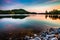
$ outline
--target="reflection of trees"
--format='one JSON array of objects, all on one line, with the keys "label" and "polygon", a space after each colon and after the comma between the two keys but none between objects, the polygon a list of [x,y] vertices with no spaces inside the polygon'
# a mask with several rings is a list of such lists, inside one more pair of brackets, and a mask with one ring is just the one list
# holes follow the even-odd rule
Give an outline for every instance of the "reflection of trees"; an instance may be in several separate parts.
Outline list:
[{"label": "reflection of trees", "polygon": [[13,18],[18,19],[16,18],[21,19],[25,19],[23,18],[30,16],[28,15],[21,15],[17,16],[16,15],[12,16],[0,16],[0,20],[2,18]]},{"label": "reflection of trees", "polygon": [[45,18],[50,17],[48,18],[54,19],[52,20],[60,19],[60,15],[46,15]]},{"label": "reflection of trees", "polygon": [[60,10],[58,10],[54,9],[54,10],[47,12],[48,11],[45,12],[46,14],[45,18],[49,17],[50,18],[54,20],[59,19],[60,19],[59,13],[60,15]]},{"label": "reflection of trees", "polygon": [[34,12],[29,12],[23,9],[15,9],[13,10],[0,10],[0,14],[6,14],[10,15],[11,14],[15,14],[14,16],[0,16],[0,18],[6,18],[6,17],[10,18],[10,17],[14,18],[18,18],[22,19],[29,16],[25,15],[21,15],[17,16],[16,15],[17,14],[38,14]]}]

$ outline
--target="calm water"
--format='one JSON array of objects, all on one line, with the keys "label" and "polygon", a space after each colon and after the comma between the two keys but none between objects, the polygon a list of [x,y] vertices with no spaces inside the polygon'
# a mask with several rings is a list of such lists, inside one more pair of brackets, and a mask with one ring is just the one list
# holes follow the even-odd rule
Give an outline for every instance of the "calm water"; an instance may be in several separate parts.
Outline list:
[{"label": "calm water", "polygon": [[48,17],[45,15],[40,15],[36,14],[38,15],[31,15],[23,19],[16,18],[18,19],[10,18],[4,18],[0,19],[0,29],[1,29],[5,30],[3,29],[7,30],[11,29],[10,30],[21,28],[27,28],[25,29],[30,28],[31,30],[31,28],[35,29],[33,28],[47,28],[51,27],[58,28],[60,27],[60,17]]}]

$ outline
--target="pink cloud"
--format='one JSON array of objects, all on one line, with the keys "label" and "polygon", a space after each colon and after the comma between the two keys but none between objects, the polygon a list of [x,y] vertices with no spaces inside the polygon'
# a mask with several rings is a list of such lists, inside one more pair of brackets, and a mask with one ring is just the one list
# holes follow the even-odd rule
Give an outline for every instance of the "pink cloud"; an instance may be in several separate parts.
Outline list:
[{"label": "pink cloud", "polygon": [[20,3],[13,3],[12,5],[8,6],[2,6],[0,7],[2,11],[3,10],[9,10],[16,9],[20,9],[25,7],[25,5]]},{"label": "pink cloud", "polygon": [[46,6],[42,7],[44,6],[39,6],[26,8],[26,10],[30,11],[31,12],[38,12],[39,13],[47,11],[45,10],[50,11],[54,9],[60,10],[60,6],[58,5],[54,5],[56,6]]},{"label": "pink cloud", "polygon": [[11,0],[3,0],[7,3],[11,3]]}]

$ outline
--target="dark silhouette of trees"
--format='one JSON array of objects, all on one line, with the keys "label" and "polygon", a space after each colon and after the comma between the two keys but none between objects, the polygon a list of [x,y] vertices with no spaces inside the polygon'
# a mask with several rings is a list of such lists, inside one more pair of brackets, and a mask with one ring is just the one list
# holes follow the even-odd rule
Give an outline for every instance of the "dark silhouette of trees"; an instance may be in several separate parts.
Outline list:
[{"label": "dark silhouette of trees", "polygon": [[13,10],[0,10],[0,14],[37,14],[34,12],[29,12],[23,9],[15,9]]},{"label": "dark silhouette of trees", "polygon": [[46,9],[45,13],[48,14],[48,11]]},{"label": "dark silhouette of trees", "polygon": [[47,12],[48,11],[44,12],[47,14],[60,14],[60,10],[58,10],[54,9],[54,10]]},{"label": "dark silhouette of trees", "polygon": [[[43,13],[39,13],[33,12],[29,12],[23,9],[15,9],[11,10],[0,10],[0,14],[41,14]],[[46,14],[60,14],[60,10],[58,10],[54,9],[54,10],[48,12],[48,10],[45,11],[45,13],[42,14]]]},{"label": "dark silhouette of trees", "polygon": [[11,11],[14,12],[16,14],[27,14],[29,12],[23,9],[15,9]]},{"label": "dark silhouette of trees", "polygon": [[46,16],[45,15],[46,19],[48,17],[54,20],[59,19],[60,19],[60,18],[59,14],[60,16],[60,10],[58,10],[54,9],[54,10],[47,12],[48,11],[45,12]]}]

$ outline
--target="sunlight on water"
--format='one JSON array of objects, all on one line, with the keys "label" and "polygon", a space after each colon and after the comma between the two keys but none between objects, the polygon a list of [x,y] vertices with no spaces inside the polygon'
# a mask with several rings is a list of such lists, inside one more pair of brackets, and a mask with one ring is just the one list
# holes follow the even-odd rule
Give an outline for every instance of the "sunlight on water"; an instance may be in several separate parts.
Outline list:
[{"label": "sunlight on water", "polygon": [[55,24],[55,27],[60,27],[60,19],[54,20],[53,20],[50,18],[49,17],[45,18],[45,15],[36,15],[28,17],[30,19],[41,21],[44,21],[41,23],[46,22],[48,26],[49,23],[49,25],[53,25],[54,26]]}]

